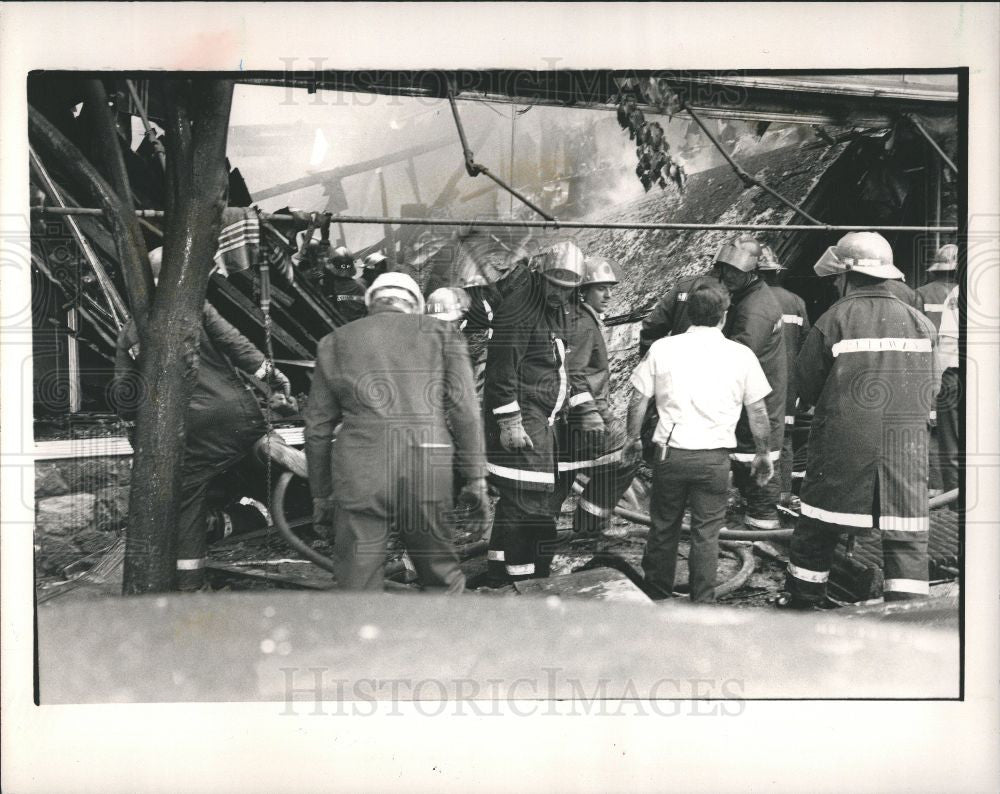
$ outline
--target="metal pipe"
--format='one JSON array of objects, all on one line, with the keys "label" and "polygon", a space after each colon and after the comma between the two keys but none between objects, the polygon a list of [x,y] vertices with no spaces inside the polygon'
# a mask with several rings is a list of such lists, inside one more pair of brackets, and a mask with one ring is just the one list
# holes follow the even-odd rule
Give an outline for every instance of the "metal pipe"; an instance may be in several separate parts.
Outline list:
[{"label": "metal pipe", "polygon": [[[115,324],[119,331],[123,328],[130,315],[116,288],[78,224],[72,216],[77,215],[92,215],[104,217],[104,211],[99,208],[87,213],[69,212],[57,213],[68,217],[67,223],[73,236],[88,262],[107,301]],[[45,191],[59,206],[60,210],[80,209],[67,206],[58,188],[32,147],[29,146],[29,157],[31,166],[35,169]]]},{"label": "metal pipe", "polygon": [[944,163],[951,169],[953,173],[958,174],[958,169],[956,165],[930,135],[913,114],[906,114],[906,117],[917,130],[929,143],[937,153]]},{"label": "metal pipe", "polygon": [[466,170],[471,178],[481,174],[485,175],[506,191],[517,198],[536,213],[548,221],[559,225],[555,217],[550,215],[536,205],[514,188],[495,175],[486,167],[475,162],[473,153],[469,147],[454,96],[453,92],[449,86],[448,98],[459,135],[465,161]]},{"label": "metal pipe", "polygon": [[691,117],[714,145],[717,150],[721,153],[737,175],[746,185],[754,185],[760,188],[813,223],[822,226],[822,222],[813,217],[802,208],[748,173],[733,159],[721,144],[708,129],[698,115],[682,99],[681,107],[688,112]]},{"label": "metal pipe", "polygon": [[[958,226],[818,225],[774,224],[662,223],[628,223],[569,221],[551,221],[484,219],[462,219],[346,216],[335,215],[330,218],[338,223],[384,225],[388,223],[399,225],[511,228],[582,229],[665,231],[769,231],[846,232],[853,231],[958,233]],[[72,215],[101,216],[104,211],[98,208],[54,207],[31,207],[32,214],[39,217]],[[261,213],[261,217],[270,221],[287,222],[295,220],[293,215]],[[163,218],[165,212],[161,210],[135,210],[138,217]]]}]

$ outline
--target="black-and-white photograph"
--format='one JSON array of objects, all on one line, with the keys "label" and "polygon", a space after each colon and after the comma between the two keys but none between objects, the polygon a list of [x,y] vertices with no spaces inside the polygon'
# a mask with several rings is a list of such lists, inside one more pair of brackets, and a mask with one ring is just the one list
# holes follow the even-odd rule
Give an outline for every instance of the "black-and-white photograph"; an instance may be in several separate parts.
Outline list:
[{"label": "black-and-white photograph", "polygon": [[738,717],[756,701],[962,701],[967,694],[968,532],[991,466],[967,427],[992,427],[997,406],[975,399],[988,378],[968,351],[987,271],[996,271],[998,240],[970,229],[970,66],[758,68],[735,59],[727,68],[581,68],[542,58],[530,68],[347,68],[312,51],[209,71],[194,57],[165,69],[32,69],[23,76],[27,217],[3,215],[4,243],[20,252],[31,308],[10,318],[26,356],[22,371],[31,444],[8,460],[33,521],[33,644],[35,705],[268,703],[282,717],[362,717],[404,705],[422,716],[528,714],[675,717],[685,703],[716,719]]},{"label": "black-and-white photograph", "polygon": [[[957,221],[964,194],[959,73],[783,74],[588,71],[300,72],[275,75],[33,74],[28,78],[36,452],[35,556],[41,702],[210,700],[280,695],[288,666],[329,655],[330,665],[415,622],[436,633],[498,610],[507,625],[540,619],[557,657],[593,659],[594,621],[612,620],[615,653],[627,642],[641,661],[650,626],[674,619],[709,646],[725,638],[722,656],[703,650],[715,670],[739,671],[740,692],[672,693],[726,697],[953,697],[959,694],[961,375],[958,353],[961,260]],[[275,604],[253,655],[256,677],[224,676],[177,644],[172,625],[153,626],[153,614],[227,611],[223,646],[249,642],[262,601]],[[320,621],[347,642],[319,642],[308,594],[327,598],[386,592],[399,596],[367,617],[360,605]],[[103,598],[197,592],[195,598],[127,604],[108,629],[129,645],[77,632],[84,616],[107,608]],[[905,675],[890,662],[860,683],[841,676],[873,652],[911,660]],[[525,671],[523,648],[509,646],[482,669],[481,680]],[[348,670],[364,680],[383,666],[364,652]],[[499,638],[490,631],[460,638],[481,654]],[[797,639],[793,656],[765,652],[778,635]],[[831,643],[844,648],[838,665],[817,665]],[[75,644],[87,670],[66,678]],[[176,658],[156,673],[147,664],[166,653]],[[924,641],[932,650],[913,661],[912,644]],[[271,660],[274,678],[260,678],[259,663]],[[551,698],[573,690],[559,678]]]}]

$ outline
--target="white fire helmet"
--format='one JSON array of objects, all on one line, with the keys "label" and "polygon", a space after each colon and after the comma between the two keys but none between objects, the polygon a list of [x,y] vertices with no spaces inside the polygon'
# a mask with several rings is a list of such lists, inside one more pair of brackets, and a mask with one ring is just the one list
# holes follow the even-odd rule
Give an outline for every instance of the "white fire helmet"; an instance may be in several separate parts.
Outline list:
[{"label": "white fire helmet", "polygon": [[881,279],[904,279],[903,273],[894,266],[892,248],[883,236],[874,232],[852,232],[843,236],[836,245],[828,248],[813,267],[818,277],[838,275],[848,272],[855,272]]},{"label": "white fire helmet", "polygon": [[619,270],[615,263],[605,257],[597,256],[586,256],[585,261],[585,273],[580,286],[585,287],[600,284],[617,284],[619,280]]},{"label": "white fire helmet", "polygon": [[395,272],[387,272],[379,275],[365,293],[365,305],[370,308],[374,300],[378,297],[395,297],[402,298],[414,304],[416,313],[424,313],[424,300],[419,287],[414,279],[405,273]]},{"label": "white fire helmet", "polygon": [[762,244],[760,258],[757,267],[758,271],[782,271],[786,269],[778,260],[776,255],[771,247],[766,244]]},{"label": "white fire helmet", "polygon": [[927,268],[927,272],[949,272],[957,270],[958,262],[958,247],[954,244],[947,244],[938,248],[932,264]]},{"label": "white fire helmet", "polygon": [[745,273],[750,272],[756,269],[761,256],[761,245],[754,237],[747,235],[741,235],[721,245],[713,261],[717,264],[728,264]]},{"label": "white fire helmet", "polygon": [[427,297],[425,308],[425,314],[432,316],[445,321],[456,321],[462,319],[470,306],[470,300],[467,293],[459,288],[443,287],[435,290]]},{"label": "white fire helmet", "polygon": [[583,279],[585,270],[583,253],[576,244],[570,241],[563,241],[554,245],[542,255],[538,270],[547,280],[556,285],[566,287],[578,287]]}]

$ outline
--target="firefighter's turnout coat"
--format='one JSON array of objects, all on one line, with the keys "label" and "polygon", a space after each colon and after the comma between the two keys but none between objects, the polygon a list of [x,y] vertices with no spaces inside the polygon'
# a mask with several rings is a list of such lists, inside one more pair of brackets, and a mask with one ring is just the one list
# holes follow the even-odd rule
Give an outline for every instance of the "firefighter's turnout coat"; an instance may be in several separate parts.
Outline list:
[{"label": "firefighter's turnout coat", "polygon": [[322,274],[318,280],[320,290],[326,299],[331,302],[347,323],[368,315],[365,301],[366,285],[359,278],[347,277],[328,272]]},{"label": "firefighter's turnout coat", "polygon": [[[495,312],[492,322],[493,333],[489,343],[485,373],[484,406],[486,417],[488,470],[491,478],[498,486],[550,493],[554,490],[556,473],[555,448],[555,423],[570,409],[579,414],[597,410],[586,379],[580,371],[572,369],[567,362],[568,341],[572,332],[571,307],[552,306],[545,302],[541,274],[523,269]],[[500,445],[498,419],[519,415],[534,449],[506,450]]]},{"label": "firefighter's turnout coat", "polygon": [[940,328],[941,318],[945,308],[946,299],[955,285],[953,282],[934,280],[918,288],[917,292],[923,302],[923,313],[933,322],[936,331]]},{"label": "firefighter's turnout coat", "polygon": [[919,312],[895,298],[886,285],[876,285],[853,291],[833,305],[814,325],[797,360],[796,371],[801,406],[816,405],[808,443],[807,470],[801,494],[801,514],[804,521],[837,532],[861,533],[879,526],[884,538],[907,539],[928,531],[927,471],[928,461],[928,418],[933,407],[938,383],[933,352],[935,333],[932,323]]},{"label": "firefighter's turnout coat", "polygon": [[787,388],[786,393],[785,422],[786,426],[794,425],[795,412],[798,395],[794,371],[795,362],[802,346],[810,330],[810,324],[805,303],[801,297],[780,286],[770,286],[771,293],[777,301],[782,313],[782,324],[786,357]]},{"label": "firefighter's turnout coat", "polygon": [[[782,448],[785,420],[787,365],[783,331],[782,310],[770,287],[760,280],[754,280],[749,286],[733,295],[723,330],[725,337],[745,345],[754,352],[772,390],[764,400],[770,422],[770,458],[777,463]],[[755,455],[755,447],[745,408],[736,427],[737,448],[730,458],[741,463],[751,463]]]},{"label": "firefighter's turnout coat", "polygon": [[[705,275],[700,275],[681,280],[656,304],[641,326],[639,350],[640,357],[644,357],[653,342],[666,336],[684,333],[691,324],[688,318],[687,301],[689,294],[702,279],[711,278]],[[713,283],[719,283],[713,278]]]},{"label": "firefighter's turnout coat", "polygon": [[[261,405],[265,388],[256,376],[265,360],[264,354],[223,318],[210,304],[206,303],[199,335],[197,375],[186,417],[184,469],[186,478],[209,479],[243,457],[267,430]],[[130,321],[119,335],[116,362],[116,393],[140,395],[145,391],[127,383],[131,379],[139,377],[139,355],[138,332],[134,321]],[[136,405],[119,400],[119,412],[126,418],[133,418]]]},{"label": "firefighter's turnout coat", "polygon": [[558,470],[564,472],[584,469],[620,460],[624,440],[622,432],[611,432],[616,424],[610,409],[610,375],[606,343],[602,331],[602,323],[598,314],[586,303],[578,302],[571,307],[568,316],[568,334],[567,359],[569,370],[578,373],[586,383],[587,392],[592,396],[594,409],[600,414],[607,431],[603,447],[599,449],[590,449],[574,443],[573,426],[571,422],[566,423],[563,435],[564,441],[560,443]]}]

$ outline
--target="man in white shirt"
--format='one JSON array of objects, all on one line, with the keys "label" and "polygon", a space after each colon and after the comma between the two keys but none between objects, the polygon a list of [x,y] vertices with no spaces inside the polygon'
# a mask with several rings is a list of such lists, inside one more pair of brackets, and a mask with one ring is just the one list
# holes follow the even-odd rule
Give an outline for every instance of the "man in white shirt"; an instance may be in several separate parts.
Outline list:
[{"label": "man in white shirt", "polygon": [[959,411],[961,391],[959,364],[959,288],[956,284],[944,301],[940,322],[938,356],[939,369],[942,373],[940,389],[938,393],[936,410],[939,448],[939,468],[944,492],[959,488]]},{"label": "man in white shirt", "polygon": [[697,286],[688,297],[688,310],[692,325],[685,333],[656,340],[632,376],[633,391],[628,412],[626,460],[639,459],[642,451],[639,435],[648,400],[655,397],[659,420],[653,439],[655,450],[651,504],[651,528],[642,564],[649,593],[669,598],[673,589],[681,524],[686,506],[691,509],[690,594],[692,602],[714,603],[719,533],[726,515],[730,451],[736,447],[735,428],[745,405],[756,449],[750,472],[762,488],[774,474],[769,455],[770,425],[764,399],[772,390],[754,353],[747,347],[721,335],[730,299],[722,287],[707,282]]}]

